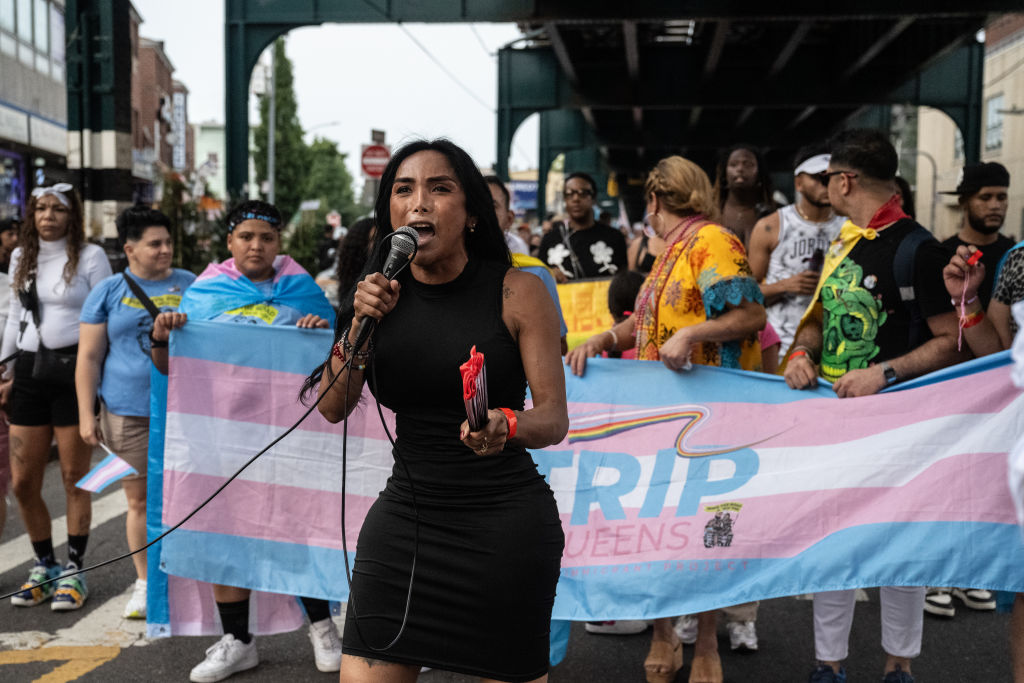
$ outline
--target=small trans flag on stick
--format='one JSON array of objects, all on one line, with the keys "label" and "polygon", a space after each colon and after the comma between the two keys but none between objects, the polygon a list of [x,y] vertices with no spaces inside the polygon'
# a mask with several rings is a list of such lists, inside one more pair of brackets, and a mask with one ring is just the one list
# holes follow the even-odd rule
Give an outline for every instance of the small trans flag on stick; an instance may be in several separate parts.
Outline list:
[{"label": "small trans flag on stick", "polygon": [[130,474],[138,474],[137,470],[110,450],[102,441],[99,445],[109,454],[80,480],[75,484],[78,488],[96,493],[101,491],[111,484]]}]

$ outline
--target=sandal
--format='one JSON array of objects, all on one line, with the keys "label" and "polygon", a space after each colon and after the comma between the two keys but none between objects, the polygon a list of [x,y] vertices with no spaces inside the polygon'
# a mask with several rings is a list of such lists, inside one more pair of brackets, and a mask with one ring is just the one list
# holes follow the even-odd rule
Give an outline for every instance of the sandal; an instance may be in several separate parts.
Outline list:
[{"label": "sandal", "polygon": [[675,680],[676,675],[683,665],[683,658],[682,643],[678,642],[674,645],[662,640],[653,640],[648,655],[644,662],[644,666],[646,673],[646,679],[648,683],[670,683]]},{"label": "sandal", "polygon": [[711,654],[699,654],[695,655],[691,663],[691,669],[689,679],[689,683],[723,683],[723,675],[720,656],[716,652]]}]

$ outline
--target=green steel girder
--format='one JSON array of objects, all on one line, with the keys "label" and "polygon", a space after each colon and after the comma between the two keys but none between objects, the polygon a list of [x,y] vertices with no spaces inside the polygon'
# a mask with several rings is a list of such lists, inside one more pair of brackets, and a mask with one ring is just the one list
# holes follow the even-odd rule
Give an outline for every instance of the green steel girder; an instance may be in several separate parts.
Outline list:
[{"label": "green steel girder", "polygon": [[[650,84],[664,83],[666,75],[682,86],[663,90],[689,93],[688,105],[698,110],[708,107],[783,108],[817,95],[815,87],[796,92],[784,84],[801,80],[790,77],[790,69],[814,69],[822,59],[787,59],[785,77],[775,78],[776,88],[709,89],[705,83],[694,87],[692,78],[699,70],[705,77],[714,71],[710,60],[689,66],[674,59],[652,61],[636,50],[636,24],[686,18],[702,22],[762,23],[790,31],[785,22],[833,22],[851,19],[888,23],[893,37],[922,16],[936,20],[940,27],[949,22],[971,22],[988,13],[1011,11],[1019,0],[977,0],[971,4],[956,0],[864,0],[853,5],[831,6],[816,0],[795,0],[784,3],[765,3],[761,0],[647,0],[641,4],[606,0],[331,0],[225,0],[226,32],[226,94],[227,175],[229,192],[238,193],[245,181],[248,151],[248,86],[250,73],[262,49],[278,36],[294,28],[324,23],[459,22],[518,22],[528,29],[543,25],[568,27],[628,24],[634,30],[630,67],[624,71],[630,82],[613,75],[601,77],[594,93],[584,90],[590,72],[606,73],[604,64],[575,64],[584,78],[574,81],[565,78],[563,65],[542,50],[517,50],[515,57],[499,56],[498,171],[506,175],[508,148],[516,128],[533,112],[565,108],[583,108],[591,128],[595,123],[590,107],[614,110],[626,94],[639,99],[624,106],[653,109],[679,107],[678,95],[665,96],[653,91]],[[848,85],[859,96],[843,98],[840,93],[806,105],[806,110],[817,114],[798,114],[793,125],[809,115],[809,129],[825,129],[828,107],[840,111],[843,118],[868,103],[884,103],[861,94],[882,82],[890,90],[891,68],[871,66],[869,57],[857,68]],[[980,96],[978,103],[946,102],[940,104],[968,133],[980,124]],[[874,47],[874,56],[895,49],[884,37]],[[926,39],[931,30],[911,30],[916,39]],[[847,46],[842,51],[856,58],[861,49]],[[758,97],[755,105],[742,101],[752,94]],[[652,125],[636,125],[641,136]],[[971,82],[972,97],[980,93]],[[603,145],[606,151],[613,147],[610,140]],[[702,129],[696,137],[708,139]],[[702,119],[697,110],[691,120]],[[771,61],[769,54],[758,59]]]},{"label": "green steel girder", "polygon": [[65,20],[68,108],[68,131],[82,130],[131,132],[131,69],[128,0],[67,0],[65,7]]},{"label": "green steel girder", "polygon": [[[606,174],[604,166],[593,152],[597,150],[597,144],[592,130],[586,123],[579,111],[566,109],[541,110],[539,129],[537,215],[542,218],[546,212],[546,185],[547,173],[558,154],[566,154],[566,172],[585,171],[596,178]],[[590,152],[587,157],[572,156],[583,149]]]}]

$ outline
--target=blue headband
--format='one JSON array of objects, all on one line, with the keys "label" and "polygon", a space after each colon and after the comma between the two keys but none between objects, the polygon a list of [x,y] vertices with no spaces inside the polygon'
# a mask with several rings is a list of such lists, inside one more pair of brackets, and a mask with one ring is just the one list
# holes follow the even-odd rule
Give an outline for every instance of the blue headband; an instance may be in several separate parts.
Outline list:
[{"label": "blue headband", "polygon": [[239,224],[248,220],[260,220],[268,223],[273,227],[277,228],[280,223],[280,219],[271,215],[260,213],[253,211],[246,211],[235,218],[228,226],[228,233],[232,232]]}]

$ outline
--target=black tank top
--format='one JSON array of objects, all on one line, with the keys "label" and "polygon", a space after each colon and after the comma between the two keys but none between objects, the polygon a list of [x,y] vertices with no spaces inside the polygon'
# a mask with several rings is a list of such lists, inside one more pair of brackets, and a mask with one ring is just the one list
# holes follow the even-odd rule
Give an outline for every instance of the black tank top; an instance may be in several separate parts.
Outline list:
[{"label": "black tank top", "polygon": [[[368,371],[371,389],[381,403],[396,413],[397,447],[409,469],[418,499],[435,493],[454,503],[453,498],[474,499],[542,480],[530,455],[521,447],[507,445],[501,454],[480,457],[459,440],[459,426],[466,418],[459,366],[468,359],[472,345],[485,355],[489,408],[524,409],[526,379],[517,345],[502,319],[502,288],[508,265],[471,260],[455,280],[439,285],[422,284],[406,272],[397,306],[383,319],[375,335],[374,374]],[[396,462],[387,489],[402,496],[409,490],[405,470]]]}]

